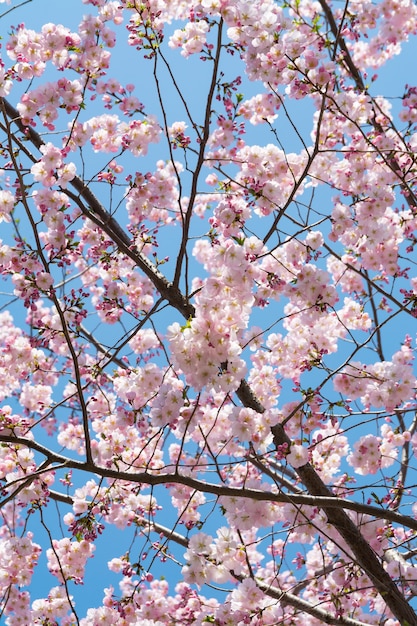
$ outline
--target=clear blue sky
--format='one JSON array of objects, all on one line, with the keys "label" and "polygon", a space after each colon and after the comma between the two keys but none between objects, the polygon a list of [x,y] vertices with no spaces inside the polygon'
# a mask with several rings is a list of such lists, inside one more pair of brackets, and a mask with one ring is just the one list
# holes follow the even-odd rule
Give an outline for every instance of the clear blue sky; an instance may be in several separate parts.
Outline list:
[{"label": "clear blue sky", "polygon": [[[75,595],[80,616],[84,616],[86,609],[90,606],[97,606],[101,603],[102,589],[112,583],[117,587],[117,577],[108,572],[106,564],[108,559],[123,554],[127,549],[131,540],[131,532],[121,533],[109,527],[97,543],[96,556],[88,563],[85,588],[72,586],[71,592]],[[0,33],[6,41],[9,25],[25,22],[26,26],[38,30],[45,22],[57,22],[76,30],[82,14],[88,12],[94,12],[94,8],[84,4],[79,0],[33,0],[0,20]],[[159,115],[157,99],[144,78],[145,74],[142,55],[123,45],[113,51],[113,60],[109,76],[114,76],[122,83],[133,83],[138,86],[134,94],[146,104],[148,113],[154,111]],[[177,75],[183,91],[197,117],[203,109],[207,85],[202,72],[202,65],[197,58],[184,61],[178,51],[169,55],[173,63],[172,67]],[[373,94],[379,93],[395,98],[402,95],[403,85],[414,70],[417,53],[416,44],[414,40],[405,47],[405,53],[389,62],[372,89]],[[293,103],[299,112],[296,119],[299,130],[308,141],[311,122],[305,103]],[[300,151],[300,145],[295,142],[281,113],[277,123],[280,136],[288,150]],[[169,113],[169,123],[186,118],[178,100],[168,88],[166,94],[170,100]],[[46,577],[42,581],[35,575],[32,590],[32,599],[45,593],[56,581],[53,577]],[[139,164],[132,161],[132,169],[153,170],[161,148],[157,146],[151,149],[148,158]],[[152,570],[155,577],[162,576],[169,578],[171,564],[155,564]],[[260,126],[253,129],[252,141],[262,144],[263,140],[271,142],[271,137],[264,134]],[[243,84],[241,90],[245,97],[250,97],[257,89],[257,85]],[[229,58],[225,66],[232,74],[236,60]],[[11,92],[10,101],[15,105],[18,89]],[[169,254],[170,233],[163,242],[168,248],[164,254]],[[10,8],[5,5],[0,5],[0,15]],[[42,546],[48,545],[45,533],[42,541],[38,539]],[[89,117],[89,106],[83,114],[85,119]],[[59,532],[54,521],[50,523],[55,529],[59,538]],[[34,527],[40,533],[44,532],[35,522]],[[93,577],[96,582],[94,590],[90,587]],[[393,106],[401,105],[399,100],[393,100]],[[108,545],[112,546],[111,555],[106,550]],[[166,156],[167,151],[163,150],[162,159]],[[118,543],[117,552],[112,548]],[[410,76],[410,82],[414,81],[414,76]],[[117,30],[121,36],[122,27]],[[55,520],[55,513],[52,506],[52,513]],[[398,348],[393,335],[393,343]],[[12,5],[20,4],[13,0]],[[91,109],[93,116],[95,104]],[[63,504],[58,506],[64,511]],[[169,526],[169,518],[165,523]]]}]

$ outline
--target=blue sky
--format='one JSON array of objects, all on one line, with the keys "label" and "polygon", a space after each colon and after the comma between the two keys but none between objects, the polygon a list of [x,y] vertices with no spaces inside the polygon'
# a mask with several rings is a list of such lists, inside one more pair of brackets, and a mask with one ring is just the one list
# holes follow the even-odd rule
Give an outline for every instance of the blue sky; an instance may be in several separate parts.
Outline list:
[{"label": "blue sky", "polygon": [[[137,537],[132,548],[132,531],[121,532],[108,525],[103,535],[97,538],[95,556],[86,563],[86,586],[69,584],[70,592],[75,598],[78,616],[83,617],[90,606],[100,606],[103,598],[103,589],[113,584],[117,595],[119,577],[108,570],[107,561],[111,558],[122,555],[131,548],[132,558],[140,553],[148,542],[143,538]],[[79,0],[54,0],[32,0],[4,17],[0,22],[0,33],[6,42],[9,25],[24,22],[27,28],[38,30],[47,22],[60,23],[76,31],[83,12],[94,12],[94,7],[86,6]],[[123,85],[130,82],[138,85],[134,93],[146,106],[148,112],[160,114],[156,95],[143,77],[149,75],[152,64],[142,60],[142,54],[137,55],[133,49],[124,44],[112,51],[112,63],[109,77],[116,77]],[[204,104],[204,94],[208,88],[204,75],[205,67],[195,57],[184,61],[178,50],[170,56],[176,73],[193,115],[200,119],[199,110]],[[32,600],[46,595],[51,587],[58,584],[58,580],[47,572],[45,551],[41,556],[30,588]],[[130,164],[133,172],[137,169],[142,171],[153,170],[158,159],[167,154],[166,146],[159,144],[151,147],[146,158]],[[64,505],[52,503],[44,512],[45,521],[56,539],[62,536],[57,519],[70,509]],[[170,102],[168,123],[186,118],[184,112],[173,92],[162,82],[162,88]],[[28,529],[34,529],[36,541],[46,550],[49,546],[48,534],[39,521],[38,512],[29,519]],[[155,577],[163,576],[167,578],[175,571],[174,580],[178,580],[178,566],[169,561],[162,563],[157,558],[151,569]],[[158,500],[164,504],[164,525],[169,526],[175,523],[176,517],[175,511],[168,506],[171,500],[159,491]],[[87,119],[96,112],[104,113],[104,108],[91,102],[81,119]],[[171,228],[162,241],[161,246],[171,246],[175,232]],[[170,549],[181,562],[184,549],[171,544]],[[14,105],[20,90],[17,84],[10,95],[10,100]],[[217,523],[209,522],[204,531],[214,533]],[[163,323],[168,324],[174,322],[172,309]],[[53,70],[46,75],[45,80],[52,80],[58,76]],[[154,556],[150,551],[148,559],[142,562],[145,569]],[[20,320],[18,310],[11,306],[16,321]],[[104,164],[108,156],[95,157]],[[0,300],[1,305],[11,300],[7,297]],[[75,484],[81,483],[85,476],[79,476]],[[125,27],[119,27],[118,31],[122,37]],[[203,508],[209,513],[211,504]],[[92,171],[98,169],[94,161]],[[51,443],[46,437],[44,444]],[[169,254],[169,250],[164,250],[164,255]],[[207,590],[205,595],[210,596],[211,592]],[[106,195],[100,199],[105,203]],[[180,533],[184,527],[178,527]],[[64,116],[63,123],[68,123]],[[108,545],[113,546],[109,552]]]},{"label": "blue sky", "polygon": [[[87,564],[86,587],[72,587],[80,615],[83,616],[88,606],[101,604],[102,589],[112,583],[117,587],[117,577],[108,572],[106,564],[108,559],[122,554],[130,547],[131,533],[120,533],[115,530],[108,528],[102,537],[98,539],[95,557]],[[47,21],[61,23],[75,30],[82,14],[95,8],[84,5],[80,0],[33,0],[10,13],[0,21],[0,32],[6,40],[9,23],[16,25],[23,21],[27,27],[37,30]],[[143,57],[125,44],[113,51],[113,60],[109,76],[114,76],[123,84],[130,82],[138,85],[134,93],[145,104],[148,112],[155,112],[159,117],[159,108],[156,96],[147,82],[150,63],[139,59]],[[393,107],[399,106],[404,82],[415,82],[415,71],[416,45],[414,41],[406,45],[403,54],[389,62],[372,88],[372,94],[380,93],[393,98]],[[168,55],[187,101],[191,103],[192,111],[200,121],[204,103],[204,95],[207,91],[208,66],[205,76],[205,66],[194,57],[184,61],[177,51]],[[292,103],[298,129],[308,144],[311,125],[310,107],[305,102]],[[285,120],[285,116],[281,110],[277,123],[280,138],[288,151],[299,151],[301,147]],[[168,123],[185,119],[184,110],[171,88],[162,82],[166,99],[170,102]],[[145,160],[131,163],[132,169],[153,170],[162,150],[163,159],[166,155],[165,147],[161,144],[151,148]],[[45,593],[56,582],[54,578],[47,576],[42,580],[36,575],[32,587],[33,599]],[[260,144],[273,141],[261,127],[254,127],[249,140]],[[168,232],[162,240],[164,254],[175,253],[175,232]],[[173,565],[156,563],[152,570],[155,577],[162,576],[168,577]],[[263,89],[261,85],[244,83],[241,90],[246,98]],[[238,63],[229,56],[223,68],[234,79]],[[396,332],[400,333],[404,330],[393,326],[389,343],[398,348]],[[36,521],[34,526],[42,539],[37,539],[43,546],[47,541],[47,537]],[[55,511],[52,505],[51,518],[51,525],[57,529]],[[106,547],[118,543],[118,548],[109,555]],[[10,101],[15,104],[18,88],[11,92]],[[0,15],[7,10],[6,5],[0,5]],[[204,530],[209,533],[212,529],[214,520]],[[141,540],[137,539],[136,551],[140,552]],[[88,119],[90,110],[88,106],[83,116]],[[93,590],[89,583],[93,577],[96,582]],[[327,201],[328,195],[323,193],[323,202]],[[123,33],[123,27],[119,27],[118,32]],[[65,509],[64,505],[59,505],[61,510]],[[391,345],[387,351],[391,355]],[[166,526],[171,521],[168,516]],[[97,106],[93,103],[91,111]],[[172,268],[168,264],[167,272]],[[290,398],[290,388],[287,392]]]}]

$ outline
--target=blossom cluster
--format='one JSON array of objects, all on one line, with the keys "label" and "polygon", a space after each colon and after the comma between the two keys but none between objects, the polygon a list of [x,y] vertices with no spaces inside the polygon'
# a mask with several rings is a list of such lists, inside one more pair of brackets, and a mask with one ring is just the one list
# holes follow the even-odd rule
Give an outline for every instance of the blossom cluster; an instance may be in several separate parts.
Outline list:
[{"label": "blossom cluster", "polygon": [[375,407],[384,407],[389,411],[400,406],[415,395],[416,379],[412,370],[412,363],[413,355],[408,341],[402,346],[401,350],[395,353],[391,361],[376,363],[372,365],[364,365],[358,362],[351,362],[342,373],[336,375],[334,382],[335,389],[353,399],[359,397],[366,408]]},{"label": "blossom cluster", "polygon": [[[368,69],[381,68],[417,30],[417,8],[411,0],[359,0],[344,8],[306,0],[288,3],[271,0],[142,0],[82,0],[87,11],[76,30],[48,22],[38,32],[21,23],[11,29],[0,64],[0,96],[16,95],[16,108],[4,100],[0,181],[0,271],[5,280],[0,315],[0,487],[2,500],[0,534],[0,595],[6,624],[163,626],[169,623],[270,626],[274,624],[371,623],[399,626],[396,610],[417,594],[414,535],[417,507],[410,504],[417,469],[415,338],[405,334],[417,308],[417,282],[412,254],[417,242],[416,160],[417,86],[406,85],[402,101],[375,95]],[[108,570],[119,579],[119,591],[107,584],[102,599],[93,598],[84,618],[77,613],[81,585],[88,585],[88,564],[103,542],[108,550]],[[371,571],[342,527],[354,526],[372,550],[382,578]],[[138,85],[110,76],[120,50],[125,64],[137,68]],[[44,597],[35,598],[30,586],[44,566],[54,578]],[[336,524],[316,493],[332,498],[345,523]],[[178,78],[175,70],[182,61],[188,69],[201,62],[201,75]],[[36,534],[54,509],[56,514],[42,549]],[[130,539],[123,550],[106,535],[110,526]],[[399,592],[394,603],[386,589],[386,573]],[[218,594],[202,595],[203,585],[219,588]],[[158,574],[177,579],[174,588]]]}]

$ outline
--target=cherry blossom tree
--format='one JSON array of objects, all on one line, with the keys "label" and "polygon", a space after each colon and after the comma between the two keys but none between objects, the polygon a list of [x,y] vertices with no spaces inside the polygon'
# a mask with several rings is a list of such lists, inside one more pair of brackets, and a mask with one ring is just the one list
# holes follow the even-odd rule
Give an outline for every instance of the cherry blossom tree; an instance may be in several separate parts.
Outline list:
[{"label": "cherry blossom tree", "polygon": [[[417,7],[411,0],[165,0],[85,0],[73,3],[78,27],[49,22],[38,28],[29,23],[37,2],[2,2],[1,112],[0,263],[3,278],[0,314],[0,452],[1,486],[0,569],[1,620],[6,626],[201,625],[417,625],[417,479],[416,380],[413,370],[417,300],[416,260],[417,86],[401,83],[401,92],[380,91],[396,57],[416,41]],[[104,549],[106,568],[97,580],[89,566]],[[91,600],[86,611],[79,608],[80,585]],[[403,78],[413,80],[413,67],[406,67]],[[45,594],[38,593],[38,580],[48,585]],[[126,550],[114,537],[128,537]]]}]

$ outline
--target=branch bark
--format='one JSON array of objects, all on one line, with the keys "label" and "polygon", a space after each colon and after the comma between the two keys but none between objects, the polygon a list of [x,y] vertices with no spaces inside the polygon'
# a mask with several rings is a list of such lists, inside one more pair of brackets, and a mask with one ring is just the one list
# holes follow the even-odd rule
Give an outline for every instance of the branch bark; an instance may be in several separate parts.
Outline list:
[{"label": "branch bark", "polygon": [[[363,537],[357,527],[342,508],[335,509],[325,504],[320,506],[326,515],[330,525],[335,528],[348,545],[359,565],[370,579],[392,612],[404,626],[417,625],[417,615],[384,568],[382,563],[367,541]],[[331,498],[332,494],[311,465],[308,463],[296,470],[299,476],[311,495]],[[281,445],[285,443],[290,446],[291,442],[281,425],[272,426],[275,445]]]},{"label": "branch bark", "polygon": [[[417,520],[389,509],[385,509],[352,501],[334,496],[321,481],[314,469],[310,466],[311,471],[318,479],[324,487],[323,493],[304,494],[298,493],[289,494],[282,492],[277,493],[245,488],[235,488],[208,482],[175,472],[171,473],[154,473],[117,470],[99,466],[94,463],[78,461],[54,452],[31,439],[0,434],[0,444],[23,445],[45,456],[48,462],[48,471],[52,471],[60,468],[73,469],[113,480],[122,480],[140,484],[152,486],[159,485],[181,484],[199,492],[211,493],[219,497],[243,498],[269,502],[294,504],[298,506],[302,505],[323,508],[346,509],[395,523],[399,523],[417,532]],[[5,503],[0,500],[0,508]],[[28,480],[27,475],[21,480]],[[58,467],[49,464],[56,463]]]},{"label": "branch bark", "polygon": [[[34,442],[20,437],[0,436],[0,441],[24,445],[45,455],[49,462],[63,464],[67,467],[117,480],[125,480],[150,485],[176,483],[187,485],[191,488],[219,495],[231,496],[315,506],[323,510],[329,522],[346,542],[361,567],[386,602],[389,608],[403,626],[417,626],[417,615],[385,570],[381,561],[363,537],[344,509],[358,510],[364,506],[336,498],[322,481],[313,467],[309,463],[297,469],[297,473],[311,496],[292,494],[275,494],[243,489],[233,489],[196,480],[178,473],[170,474],[157,474],[124,472],[98,467],[91,460],[81,463],[56,454]],[[120,252],[131,258],[152,282],[161,295],[187,319],[194,314],[194,309],[178,288],[168,281],[155,265],[144,255],[132,248],[132,242],[130,238],[80,178],[76,177],[70,183],[76,193],[63,190],[77,203],[83,214],[99,226],[114,242],[119,248]],[[31,128],[24,126],[17,111],[3,98],[4,110],[26,137],[38,148],[43,144],[41,137]],[[263,407],[250,389],[244,379],[236,393],[244,406],[249,407],[260,413],[265,412]],[[417,522],[395,512],[369,507],[367,513],[407,525],[411,528],[417,529]],[[291,441],[280,424],[272,428],[275,445],[291,445]],[[324,623],[342,624],[340,621],[328,621],[328,615]],[[283,598],[282,593],[278,591],[278,599]],[[297,602],[304,602],[297,598]]]}]

